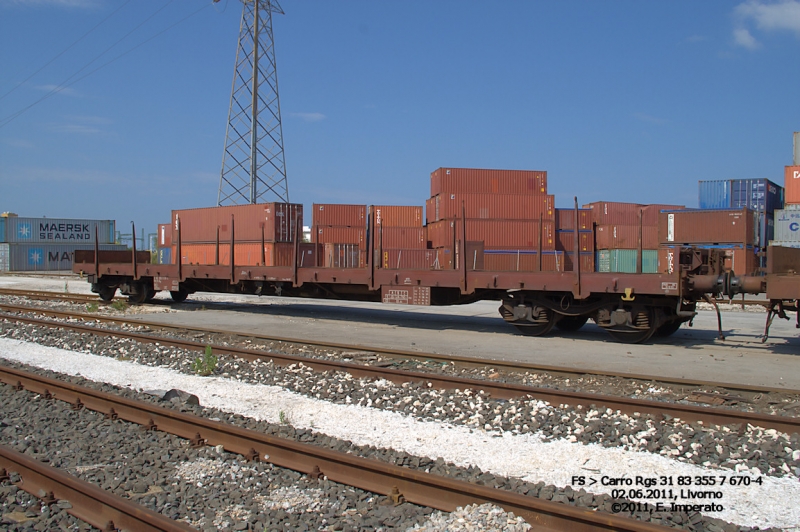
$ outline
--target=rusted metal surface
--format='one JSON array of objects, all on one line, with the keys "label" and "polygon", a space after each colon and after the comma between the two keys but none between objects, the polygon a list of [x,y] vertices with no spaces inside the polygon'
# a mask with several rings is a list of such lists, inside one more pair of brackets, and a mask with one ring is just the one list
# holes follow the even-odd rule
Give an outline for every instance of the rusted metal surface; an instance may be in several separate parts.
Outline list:
[{"label": "rusted metal surface", "polygon": [[534,195],[547,193],[547,171],[501,170],[453,168],[440,168],[431,173],[431,197],[444,193],[505,194],[519,194]]},{"label": "rusted metal surface", "polygon": [[733,244],[752,245],[757,242],[757,232],[755,226],[754,212],[746,208],[740,209],[702,210],[688,210],[673,212],[661,212],[659,223],[659,243],[667,245],[700,244],[722,244],[729,243]]},{"label": "rusted metal surface", "polygon": [[[185,524],[171,519],[125,499],[116,496],[94,485],[72,476],[48,464],[44,464],[5,446],[0,446],[0,467],[6,470],[21,475],[22,481],[16,485],[23,490],[39,498],[41,493],[45,493],[56,500],[67,500],[71,506],[67,511],[73,516],[101,530],[120,529],[147,532],[185,532],[197,530]],[[2,378],[6,383],[10,383],[7,378]]]},{"label": "rusted metal surface", "polygon": [[408,469],[398,466],[279,438],[136,401],[7,368],[0,368],[0,380],[10,384],[20,384],[26,389],[39,393],[48,392],[57,399],[75,404],[78,399],[89,409],[106,413],[113,412],[118,418],[151,427],[188,439],[202,440],[206,445],[221,445],[227,450],[308,474],[320,474],[331,480],[385,495],[400,494],[405,501],[447,511],[471,504],[493,503],[524,518],[531,524],[556,530],[585,531],[607,530],[653,532],[670,530],[664,527],[600,512],[552,502],[519,494]]},{"label": "rusted metal surface", "polygon": [[[503,399],[517,398],[527,396],[553,404],[586,405],[596,404],[631,415],[636,412],[658,416],[666,414],[691,422],[700,421],[719,424],[731,424],[746,423],[791,433],[800,431],[800,418],[794,418],[671,403],[587,393],[558,390],[506,383],[464,378],[438,374],[415,372],[361,365],[333,360],[314,359],[278,353],[258,353],[251,350],[220,346],[212,346],[215,353],[228,354],[248,360],[268,359],[281,366],[301,363],[317,371],[345,371],[357,378],[367,377],[384,379],[400,384],[407,382],[427,381],[439,389],[482,389],[493,397]],[[205,351],[206,344],[192,341],[157,337],[142,334],[126,332],[6,315],[2,317],[20,322],[72,330],[101,336],[124,337],[139,341],[200,351]],[[406,301],[413,304],[414,294],[407,294]],[[397,287],[382,287],[383,294]],[[424,298],[425,294],[417,294],[417,298]]]},{"label": "rusted metal surface", "polygon": [[349,226],[353,227],[366,228],[367,210],[366,205],[334,204],[313,204],[312,211],[312,225],[317,226]]},{"label": "rusted metal surface", "polygon": [[435,197],[437,220],[441,220],[461,218],[461,207],[463,202],[466,217],[470,219],[500,219],[537,220],[541,217],[546,220],[554,220],[555,216],[554,201],[554,195],[528,195],[457,193],[441,193]]}]

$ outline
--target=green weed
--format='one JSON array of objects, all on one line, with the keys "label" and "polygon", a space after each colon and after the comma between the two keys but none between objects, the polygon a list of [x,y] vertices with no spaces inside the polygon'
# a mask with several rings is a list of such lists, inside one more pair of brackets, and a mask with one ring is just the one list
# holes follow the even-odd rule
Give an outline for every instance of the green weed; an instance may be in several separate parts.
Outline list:
[{"label": "green weed", "polygon": [[218,365],[218,357],[213,355],[211,346],[207,344],[203,357],[197,357],[192,364],[191,369],[197,374],[201,376],[208,376],[212,374]]},{"label": "green weed", "polygon": [[88,303],[86,307],[87,312],[92,313],[96,313],[99,309],[99,305],[96,303]]},{"label": "green weed", "polygon": [[112,308],[118,311],[122,312],[126,312],[129,307],[127,301],[120,299],[119,300],[115,300],[111,305]]}]

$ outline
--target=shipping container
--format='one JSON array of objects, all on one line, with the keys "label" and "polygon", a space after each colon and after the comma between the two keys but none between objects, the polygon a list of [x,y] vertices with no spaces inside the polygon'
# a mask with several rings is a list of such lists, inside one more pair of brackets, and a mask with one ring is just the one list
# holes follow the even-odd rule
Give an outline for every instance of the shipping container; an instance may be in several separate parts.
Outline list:
[{"label": "shipping container", "polygon": [[[597,225],[595,229],[596,249],[638,249],[640,229],[639,225]],[[659,243],[658,238],[658,228],[655,226],[641,226],[642,246],[643,249],[656,249]]]},{"label": "shipping container", "polygon": [[317,260],[320,254],[318,244],[306,243],[300,243],[298,251],[299,253],[297,262],[299,267],[313,268],[317,266]]},{"label": "shipping container", "polygon": [[[617,273],[636,273],[638,256],[638,250],[630,249],[604,249],[597,251],[596,260],[596,271],[600,272]],[[658,273],[658,251],[653,249],[644,249],[642,255],[642,268],[641,273]]]},{"label": "shipping container", "polygon": [[367,207],[364,205],[336,204],[313,204],[312,226],[339,226],[362,227],[366,229]]},{"label": "shipping container", "polygon": [[165,248],[158,248],[157,253],[157,259],[159,264],[172,264],[172,251],[170,247]]},{"label": "shipping container", "polygon": [[[580,252],[581,266],[581,272],[595,272],[595,252]],[[571,272],[569,271],[574,271],[574,253],[565,252],[564,257],[564,271]]]},{"label": "shipping container", "polygon": [[323,261],[321,265],[324,268],[349,269],[366,267],[366,251],[361,250],[357,244],[326,243],[322,246],[323,252]]},{"label": "shipping container", "polygon": [[178,210],[172,210],[172,229],[176,231],[178,218],[180,218],[180,237],[182,243],[216,243],[218,227],[220,242],[231,242],[231,220],[234,220],[233,230],[236,242],[262,242],[262,237],[265,242],[293,242],[298,228],[302,228],[303,204],[271,203],[241,205]]},{"label": "shipping container", "polygon": [[380,228],[376,234],[376,247],[383,249],[427,249],[427,232],[425,227],[390,227],[386,226]]},{"label": "shipping container", "polygon": [[754,212],[745,208],[739,209],[701,210],[688,210],[673,212],[660,212],[659,243],[664,245],[677,244],[721,244],[725,243],[749,245],[753,245],[758,241],[757,220]]},{"label": "shipping container", "polygon": [[[556,250],[570,252],[574,252],[575,236],[574,230],[556,230]],[[589,231],[579,231],[578,234],[580,248],[580,252],[594,252],[594,235],[592,231]]]},{"label": "shipping container", "polygon": [[167,248],[172,246],[172,224],[158,224],[157,243],[158,241],[157,247],[162,248]]},{"label": "shipping container", "polygon": [[775,211],[774,230],[774,237],[772,240],[787,242],[800,242],[800,208],[784,209]]},{"label": "shipping container", "polygon": [[592,221],[598,225],[609,225],[613,224],[624,225],[639,225],[640,221],[640,212],[645,206],[640,204],[632,203],[612,202],[600,201],[584,205],[583,208],[592,210]]},{"label": "shipping container", "polygon": [[681,205],[651,204],[647,205],[644,205],[642,209],[642,225],[657,227],[659,219],[659,213],[663,210],[677,211],[686,209],[686,207]]},{"label": "shipping container", "polygon": [[498,219],[537,220],[541,217],[545,220],[554,220],[555,214],[553,195],[540,195],[534,196],[499,194],[475,194],[443,193],[435,197],[437,220],[458,219],[462,218],[462,211],[466,213],[466,218],[477,219]]},{"label": "shipping container", "polygon": [[[235,264],[241,266],[254,266],[263,264],[267,266],[290,266],[292,262],[294,243],[272,243],[268,242],[263,245],[263,255],[261,242],[244,242],[235,244],[234,249]],[[181,243],[181,264],[189,264],[216,265],[217,251],[216,243]],[[230,243],[219,243],[219,265],[230,265]],[[177,255],[176,246],[172,246],[172,255]]]},{"label": "shipping container", "polygon": [[[555,209],[555,221],[557,230],[570,230],[574,229],[575,223],[574,219],[575,213],[575,209]],[[592,230],[593,225],[591,209],[578,209],[578,222],[580,230]]]},{"label": "shipping container", "polygon": [[386,269],[438,270],[452,268],[452,254],[450,249],[384,249],[381,255],[381,268]]},{"label": "shipping container", "polygon": [[[20,243],[0,243],[0,271],[72,271],[75,250],[94,250],[94,244],[55,244],[43,242],[34,244]],[[105,244],[99,244],[100,251],[124,251],[128,249],[125,245]]]},{"label": "shipping container", "polygon": [[539,258],[537,250],[527,249],[508,250],[486,249],[484,253],[484,271],[509,271],[532,272],[540,271],[549,272],[565,272],[565,253],[561,251],[542,251],[541,270],[539,270]]},{"label": "shipping container", "polygon": [[542,171],[502,170],[451,168],[440,168],[431,173],[431,196],[454,193],[481,194],[510,194],[539,195],[547,193],[547,173]]},{"label": "shipping container", "polygon": [[800,248],[800,241],[771,241],[769,245],[772,246],[777,247]]},{"label": "shipping container", "polygon": [[741,179],[710,181],[699,181],[699,205],[701,209],[723,209],[747,207],[752,210],[770,213],[782,207],[783,192],[780,186],[765,178],[756,179]]},{"label": "shipping container", "polygon": [[435,197],[426,199],[425,210],[426,223],[430,223],[437,220],[438,217],[435,209],[436,201]]},{"label": "shipping container", "polygon": [[716,181],[699,181],[699,209],[727,209],[731,207],[731,180],[718,180]]},{"label": "shipping container", "polygon": [[[467,219],[466,224],[466,241],[483,241],[487,249],[492,248],[512,247],[517,248],[537,248],[539,244],[540,225],[539,221],[509,220],[481,220]],[[452,247],[457,239],[462,240],[462,221],[451,221],[445,220],[432,223],[428,225],[428,240],[431,248]],[[541,227],[542,237],[542,249],[547,250],[555,250],[554,221],[544,221]]]},{"label": "shipping container", "polygon": [[420,227],[424,226],[422,213],[423,209],[421,206],[372,206],[371,208],[374,215],[375,226],[386,227]]},{"label": "shipping container", "polygon": [[357,244],[361,250],[366,250],[366,230],[364,227],[340,226],[315,226],[312,232],[316,235],[316,243],[321,244]]},{"label": "shipping container", "polygon": [[[753,247],[740,245],[734,246],[729,245],[721,246],[701,246],[695,247],[720,250],[724,257],[724,268],[733,272],[737,275],[752,275],[758,273],[758,266],[756,253]],[[658,251],[658,273],[672,274],[678,266],[678,247],[668,246],[661,246]]]},{"label": "shipping container", "polygon": [[785,166],[784,187],[784,200],[785,204],[800,204],[800,166]]},{"label": "shipping container", "polygon": [[110,244],[115,242],[115,221],[107,220],[13,217],[3,218],[5,228],[4,233],[0,234],[0,241],[11,243],[40,243],[61,244],[70,243],[75,244],[94,243],[96,231],[99,244]]}]

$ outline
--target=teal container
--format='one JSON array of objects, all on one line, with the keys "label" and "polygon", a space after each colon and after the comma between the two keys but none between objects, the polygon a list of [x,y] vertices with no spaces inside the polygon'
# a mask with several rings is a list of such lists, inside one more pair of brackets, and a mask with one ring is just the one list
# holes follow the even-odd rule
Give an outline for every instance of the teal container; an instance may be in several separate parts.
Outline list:
[{"label": "teal container", "polygon": [[[598,250],[596,256],[596,269],[598,272],[619,273],[636,273],[638,250],[618,249],[612,250]],[[658,254],[657,250],[643,250],[642,265],[642,273],[657,273],[658,269]]]},{"label": "teal container", "polygon": [[5,234],[6,228],[6,218],[2,217],[0,217],[0,242],[6,242],[6,238]]}]

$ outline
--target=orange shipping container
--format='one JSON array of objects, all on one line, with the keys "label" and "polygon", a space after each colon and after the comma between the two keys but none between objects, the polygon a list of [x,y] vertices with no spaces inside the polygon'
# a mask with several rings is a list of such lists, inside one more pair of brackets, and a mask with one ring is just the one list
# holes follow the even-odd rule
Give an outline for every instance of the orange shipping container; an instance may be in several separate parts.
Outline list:
[{"label": "orange shipping container", "polygon": [[381,264],[382,269],[416,269],[420,270],[439,269],[451,269],[452,265],[451,260],[452,254],[449,249],[445,250],[441,249],[384,249],[382,253]]},{"label": "orange shipping container", "polygon": [[[214,265],[216,260],[216,244],[189,243],[181,245],[181,264],[193,264]],[[294,243],[265,243],[263,257],[266,261],[265,266],[291,266],[294,250]],[[234,247],[235,265],[248,266],[262,265],[262,259],[261,242],[247,242],[245,243],[236,243]],[[219,247],[219,265],[230,265],[230,245],[221,243]],[[173,254],[177,253],[177,246],[172,246]]]},{"label": "orange shipping container", "polygon": [[784,184],[785,202],[787,204],[800,204],[800,166],[787,166],[785,169],[785,180]]},{"label": "orange shipping container", "polygon": [[701,210],[689,210],[660,213],[660,220],[658,228],[659,243],[667,245],[676,244],[723,244],[728,243],[735,244],[752,245],[757,242],[756,219],[752,210],[745,208],[739,209]]},{"label": "orange shipping container", "polygon": [[[540,225],[538,220],[483,220],[467,219],[466,224],[466,241],[483,241],[486,248],[512,247],[525,248],[537,248],[539,244]],[[432,248],[445,247],[452,247],[455,241],[463,239],[461,221],[454,221],[444,220],[428,224],[428,239]],[[555,250],[554,221],[544,221],[541,230],[543,238],[541,247],[545,250]]]},{"label": "orange shipping container", "polygon": [[358,245],[354,244],[348,244],[326,243],[323,248],[323,262],[322,267],[327,268],[347,269],[356,268],[364,268],[366,265],[366,252],[359,249]]},{"label": "orange shipping container", "polygon": [[435,198],[430,198],[426,200],[425,213],[426,223],[430,223],[437,220],[435,209]]},{"label": "orange shipping container", "polygon": [[[574,252],[575,235],[574,230],[560,231],[556,231],[556,250],[570,252]],[[594,250],[594,235],[592,231],[579,231],[578,235],[580,250],[582,252],[589,252]]]},{"label": "orange shipping container", "polygon": [[[569,230],[574,229],[575,224],[574,219],[575,214],[574,209],[555,209],[556,230]],[[578,209],[578,222],[580,230],[591,230],[593,226],[592,223],[592,209]]]},{"label": "orange shipping container", "polygon": [[425,249],[427,246],[427,232],[425,227],[381,227],[376,234],[376,246],[385,249]]},{"label": "orange shipping container", "polygon": [[535,195],[547,193],[547,173],[543,171],[502,170],[452,168],[440,168],[431,173],[431,196],[446,193],[508,194],[518,194]]},{"label": "orange shipping container", "polygon": [[237,242],[259,242],[263,239],[268,242],[292,242],[298,226],[302,227],[303,211],[303,204],[291,204],[275,203],[253,204],[178,210],[172,211],[172,229],[177,230],[177,219],[180,218],[181,243],[209,243],[216,242],[218,227],[220,242],[229,242],[231,235],[231,218],[234,218],[234,235]]},{"label": "orange shipping container", "polygon": [[341,226],[362,227],[366,228],[366,205],[332,204],[313,204],[312,215],[312,225],[317,226]]},{"label": "orange shipping container", "polygon": [[[538,251],[528,249],[510,250],[490,250],[486,249],[484,253],[484,271],[509,271],[534,272],[539,271]],[[551,251],[542,253],[542,266],[541,271],[548,272],[555,272],[564,271],[565,265],[565,261],[564,252],[558,251]]]},{"label": "orange shipping container", "polygon": [[[638,249],[639,225],[597,225],[595,232],[597,249]],[[658,246],[658,228],[654,226],[642,226],[642,249],[656,249]]]},{"label": "orange shipping container", "polygon": [[366,229],[362,227],[334,226],[319,226],[315,228],[317,243],[322,244],[357,244],[361,250],[366,250]]},{"label": "orange shipping container", "polygon": [[599,225],[608,225],[612,224],[627,225],[639,225],[639,211],[644,208],[644,205],[633,203],[612,202],[598,201],[583,206],[583,208],[591,209],[592,213],[592,221]]},{"label": "orange shipping container", "polygon": [[554,220],[555,213],[554,204],[554,195],[538,195],[534,196],[524,195],[494,194],[474,194],[444,193],[436,196],[436,212],[437,220],[456,219],[462,218],[462,211],[465,212],[466,218],[479,219],[500,219],[537,220],[541,217],[545,220]]},{"label": "orange shipping container", "polygon": [[373,206],[372,211],[374,215],[375,225],[385,227],[423,227],[422,212],[422,206]]}]

